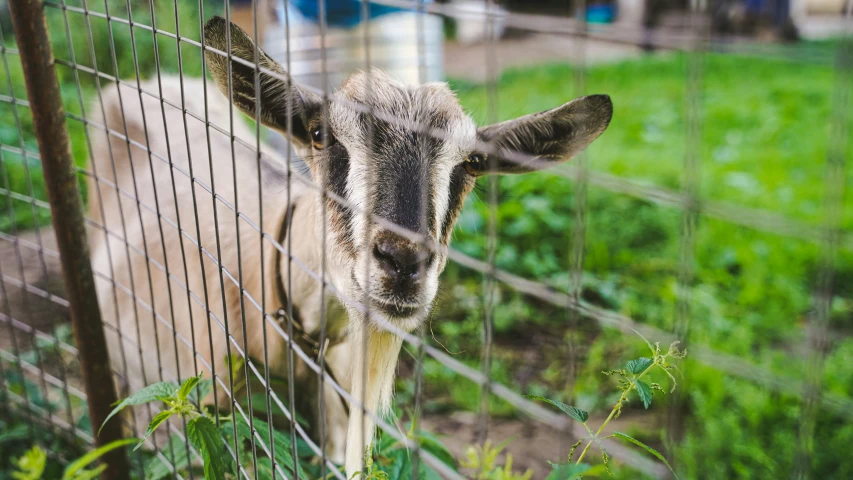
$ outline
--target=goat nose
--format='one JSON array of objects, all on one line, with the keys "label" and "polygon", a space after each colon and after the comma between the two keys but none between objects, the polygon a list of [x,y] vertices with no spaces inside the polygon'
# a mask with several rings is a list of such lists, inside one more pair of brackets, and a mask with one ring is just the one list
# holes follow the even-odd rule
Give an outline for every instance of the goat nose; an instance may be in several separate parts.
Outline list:
[{"label": "goat nose", "polygon": [[419,277],[422,266],[425,268],[431,261],[432,257],[431,253],[397,241],[381,240],[376,243],[373,250],[373,255],[381,269],[388,275],[397,280],[409,279],[414,280]]}]

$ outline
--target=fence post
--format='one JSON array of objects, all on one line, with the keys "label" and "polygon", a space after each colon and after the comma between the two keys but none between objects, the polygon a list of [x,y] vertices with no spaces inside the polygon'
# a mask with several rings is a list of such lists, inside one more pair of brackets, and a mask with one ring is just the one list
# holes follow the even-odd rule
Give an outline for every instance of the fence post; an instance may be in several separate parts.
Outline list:
[{"label": "fence post", "polygon": [[[97,445],[101,446],[123,437],[118,419],[111,421],[98,435],[97,430],[110,412],[116,396],[90,260],[82,202],[70,147],[66,121],[54,59],[41,0],[10,0],[10,11],[22,63],[29,102],[42,165],[61,262],[63,274],[87,397],[89,414]],[[129,478],[129,469],[126,451],[117,449],[101,458],[108,466],[103,478],[114,480],[125,480]]]}]

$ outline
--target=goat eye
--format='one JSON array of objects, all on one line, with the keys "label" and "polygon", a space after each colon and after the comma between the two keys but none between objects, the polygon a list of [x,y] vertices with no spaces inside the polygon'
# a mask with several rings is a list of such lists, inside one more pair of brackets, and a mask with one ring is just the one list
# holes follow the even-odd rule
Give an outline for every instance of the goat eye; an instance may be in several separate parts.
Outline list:
[{"label": "goat eye", "polygon": [[463,164],[464,167],[468,174],[474,176],[478,176],[482,174],[486,169],[486,155],[479,153],[471,153],[466,159]]},{"label": "goat eye", "polygon": [[321,126],[316,128],[311,131],[311,136],[312,144],[315,149],[320,150],[324,149],[326,146],[330,146],[335,143],[335,138],[328,129]]}]

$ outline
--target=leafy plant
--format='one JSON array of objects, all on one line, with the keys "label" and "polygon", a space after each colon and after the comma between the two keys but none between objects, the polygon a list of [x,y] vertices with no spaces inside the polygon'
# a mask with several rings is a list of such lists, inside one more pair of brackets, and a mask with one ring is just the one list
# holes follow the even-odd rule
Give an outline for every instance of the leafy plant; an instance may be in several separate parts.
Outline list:
[{"label": "leafy plant", "polygon": [[[107,468],[107,464],[103,463],[92,469],[87,469],[88,466],[110,451],[135,443],[135,439],[119,439],[85,454],[72,462],[66,467],[62,476],[62,480],[92,480],[98,478],[103,471]],[[47,455],[42,448],[36,445],[18,459],[17,464],[18,471],[13,471],[11,475],[16,480],[37,480],[42,479],[47,465]]]},{"label": "leafy plant", "polygon": [[12,477],[16,480],[38,480],[41,478],[46,466],[47,457],[45,452],[39,446],[35,446],[17,460],[17,471],[12,472]]},{"label": "leafy plant", "polygon": [[135,442],[135,439],[119,439],[85,454],[67,466],[61,480],[91,480],[97,478],[107,468],[107,464],[103,463],[92,469],[86,469],[87,466],[94,462],[107,453],[113,450],[127,446]]},{"label": "leafy plant", "polygon": [[[191,469],[193,456],[187,449],[187,443],[196,450],[202,461],[205,479],[237,478],[237,468],[253,470],[259,479],[264,480],[283,477],[303,479],[320,477],[315,455],[300,438],[295,443],[296,459],[293,455],[294,444],[290,434],[279,432],[263,419],[245,417],[241,414],[212,416],[207,410],[198,408],[198,400],[209,394],[212,388],[212,381],[203,379],[203,375],[187,378],[181,385],[170,382],[160,382],[144,387],[118,403],[108,417],[107,421],[127,407],[149,403],[162,403],[162,408],[152,418],[142,439],[130,439],[138,448],[156,431],[171,418],[176,416],[186,420],[186,440],[175,433],[160,451],[168,463],[155,456],[145,463],[145,476],[146,480],[160,480],[173,472]],[[442,478],[431,468],[422,461],[415,476],[411,454],[406,444],[384,434],[365,457],[366,470],[361,474],[368,480],[406,480],[414,478],[429,480]],[[417,442],[422,449],[454,469],[457,465],[454,457],[437,438],[426,432],[415,432],[412,426],[407,432],[408,438]],[[262,439],[266,445],[272,434],[271,456],[264,456],[264,449],[251,447],[252,442]],[[244,364],[235,358],[229,363],[237,374]],[[238,462],[226,446],[235,446]]]},{"label": "leafy plant", "polygon": [[370,448],[367,448],[364,457],[364,468],[363,472],[356,472],[349,478],[354,479],[361,478],[365,480],[390,480],[388,473],[384,471],[376,464],[374,462],[373,456],[370,452]]},{"label": "leafy plant", "polygon": [[[613,438],[625,440],[647,451],[664,463],[677,479],[678,477],[670,464],[661,453],[637,439],[621,432],[602,437],[602,433],[610,422],[620,416],[625,403],[630,402],[631,392],[635,393],[646,409],[651,405],[654,391],[665,392],[660,384],[654,382],[648,383],[644,378],[655,369],[665,373],[671,382],[670,394],[675,390],[677,383],[673,371],[677,368],[674,362],[686,357],[686,350],[679,350],[677,346],[679,342],[673,342],[665,353],[657,342],[653,345],[644,339],[651,352],[651,358],[641,357],[627,362],[624,367],[603,372],[605,375],[618,377],[618,385],[621,393],[609,414],[595,432],[587,423],[590,415],[586,411],[559,401],[528,394],[527,398],[546,402],[556,407],[572,419],[582,424],[588,433],[587,437],[582,438],[572,446],[568,456],[569,463],[561,465],[551,463],[554,470],[548,478],[578,478],[583,475],[590,475],[590,471],[580,467],[591,446],[596,443],[602,452],[602,465],[610,474],[610,457],[602,444],[602,439]],[[585,441],[587,442],[577,459],[572,463],[575,450]]]},{"label": "leafy plant", "polygon": [[528,470],[522,473],[515,472],[513,469],[513,459],[511,454],[507,454],[503,465],[499,465],[498,458],[512,439],[503,442],[497,445],[493,446],[490,440],[486,440],[482,445],[469,446],[461,463],[462,466],[474,472],[472,477],[476,480],[529,480],[532,476],[532,470]]},{"label": "leafy plant", "polygon": [[[403,442],[388,434],[383,432],[365,457],[365,478],[372,478],[378,480],[438,480],[442,478],[432,467],[426,464],[422,456],[417,465],[417,473],[415,473],[415,463],[411,449]],[[416,443],[422,452],[428,453],[443,463],[453,471],[457,471],[457,463],[455,457],[441,442],[437,437],[425,431],[414,429],[414,423],[410,423],[404,432],[407,439]]]},{"label": "leafy plant", "polygon": [[607,467],[604,465],[591,466],[587,464],[581,463],[555,464],[549,462],[552,468],[545,480],[574,480],[583,477],[599,477]]},{"label": "leafy plant", "polygon": [[[192,457],[185,446],[187,441],[197,452],[203,461],[204,478],[218,480],[230,477],[238,477],[236,470],[238,466],[231,454],[226,449],[226,445],[236,445],[239,465],[252,465],[260,479],[273,479],[273,463],[267,458],[258,458],[254,463],[253,450],[250,445],[260,433],[271,431],[271,426],[259,419],[247,419],[239,414],[235,417],[219,415],[217,419],[197,406],[198,400],[209,394],[212,388],[212,381],[203,379],[203,374],[189,378],[180,385],[170,382],[159,382],[143,388],[118,403],[107,419],[111,418],[128,406],[162,402],[164,408],[153,416],[142,439],[135,440],[137,449],[144,444],[148,437],[173,416],[182,417],[186,422],[186,440],[175,434],[169,440],[165,448],[161,449],[171,466],[155,457],[146,462],[145,477],[149,480],[158,480],[172,473],[172,468],[181,471],[192,468]],[[273,448],[277,476],[282,476],[282,472],[291,478],[305,478],[306,468],[294,461],[292,454],[292,442],[289,436],[273,430]]]},{"label": "leafy plant", "polygon": [[154,415],[142,438],[137,441],[134,450],[142,446],[151,434],[170,418],[176,415],[183,417],[187,422],[186,432],[189,443],[200,452],[204,465],[205,479],[225,479],[227,455],[220,435],[220,431],[212,421],[191,402],[190,394],[197,389],[197,398],[203,398],[212,386],[212,380],[203,381],[203,373],[184,380],[180,386],[170,382],[160,382],[145,387],[119,402],[107,417],[104,424],[128,406],[157,402],[162,402],[167,407]]},{"label": "leafy plant", "polygon": [[[21,473],[16,462],[25,456],[34,454],[30,451],[36,447],[45,452],[62,452],[65,458],[71,459],[86,453],[88,447],[76,438],[64,435],[57,435],[56,430],[49,425],[34,420],[33,414],[16,407],[14,402],[4,400],[13,395],[26,398],[30,405],[54,414],[58,411],[56,401],[51,399],[47,392],[25,375],[21,375],[13,363],[11,368],[0,369],[4,376],[0,378],[0,383],[6,387],[0,393],[0,459],[0,478],[13,478],[13,472]],[[66,467],[49,455],[45,460],[44,470],[39,478],[61,478]],[[75,427],[82,429],[87,428],[88,416],[83,412],[78,418]],[[72,407],[85,405],[74,402],[72,397]],[[27,351],[21,351],[22,356],[27,355]]]}]

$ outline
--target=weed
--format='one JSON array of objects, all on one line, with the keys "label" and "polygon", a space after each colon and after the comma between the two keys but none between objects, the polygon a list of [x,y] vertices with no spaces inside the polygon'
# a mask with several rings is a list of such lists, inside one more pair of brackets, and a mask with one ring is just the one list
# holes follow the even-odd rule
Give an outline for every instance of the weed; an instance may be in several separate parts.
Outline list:
[{"label": "weed", "polygon": [[[241,414],[215,416],[198,406],[200,400],[209,394],[212,388],[212,381],[199,375],[186,380],[180,385],[170,382],[159,382],[143,388],[118,403],[105,422],[129,406],[151,403],[163,403],[163,408],[155,414],[141,439],[134,439],[137,449],[147,442],[149,436],[174,416],[182,417],[186,422],[187,442],[200,453],[204,468],[204,477],[209,480],[239,477],[237,470],[249,464],[259,479],[265,480],[283,476],[300,479],[320,477],[315,454],[301,440],[297,440],[297,458],[293,459],[293,441],[289,435],[270,428],[269,423],[257,418],[248,419]],[[411,453],[406,444],[383,434],[379,441],[368,449],[365,459],[366,467],[362,474],[366,480],[398,480],[415,478]],[[421,449],[456,470],[456,463],[452,454],[433,436],[425,432],[415,432],[411,427],[406,435],[408,439],[417,442]],[[191,468],[191,459],[181,438],[175,434],[169,440],[170,444],[160,449],[163,454],[171,453],[169,461],[177,471]],[[145,466],[145,479],[160,480],[173,471],[155,456]],[[260,448],[252,449],[251,443],[258,435],[269,431],[273,434],[272,458],[264,457]],[[416,478],[425,480],[442,478],[421,461]],[[229,445],[237,445],[238,465],[225,447]],[[229,363],[237,370],[244,362],[235,360]],[[233,436],[237,431],[237,441]]]},{"label": "weed", "polygon": [[511,454],[507,454],[503,465],[498,464],[498,457],[510,442],[510,439],[493,446],[490,440],[486,440],[483,445],[469,446],[466,451],[465,458],[461,463],[462,466],[473,471],[473,480],[529,480],[532,476],[532,470],[528,470],[522,473],[518,473],[513,470],[513,458]]},{"label": "weed", "polygon": [[[124,447],[135,442],[135,439],[119,439],[85,454],[72,462],[66,467],[62,476],[62,480],[92,480],[98,478],[103,471],[107,468],[107,464],[103,463],[94,468],[87,469],[88,466],[110,451]],[[37,480],[42,479],[47,467],[47,454],[42,448],[36,445],[19,458],[17,462],[17,470],[11,473],[13,480]]]},{"label": "weed", "polygon": [[[546,402],[556,407],[569,417],[583,425],[588,434],[572,446],[568,456],[569,464],[572,464],[575,450],[586,440],[586,444],[572,467],[565,465],[551,464],[555,471],[559,471],[562,478],[580,478],[583,474],[590,475],[589,471],[582,472],[578,470],[592,445],[596,444],[602,453],[602,467],[612,476],[610,469],[610,457],[602,444],[602,439],[615,438],[627,441],[642,448],[653,455],[666,465],[677,479],[677,475],[663,455],[656,450],[640,441],[622,432],[615,432],[611,435],[601,436],[610,422],[621,415],[624,404],[630,401],[631,392],[635,392],[646,409],[651,405],[654,391],[665,392],[659,383],[649,382],[643,379],[655,369],[664,372],[671,382],[670,393],[674,391],[677,384],[676,379],[672,372],[677,368],[675,362],[686,357],[686,350],[679,350],[677,346],[679,342],[673,342],[665,352],[661,349],[659,341],[653,345],[644,338],[651,352],[651,358],[641,357],[627,362],[624,367],[603,372],[605,375],[617,377],[620,394],[607,417],[595,432],[587,423],[590,415],[586,411],[559,401],[527,394],[528,398]],[[570,473],[574,476],[562,477]]]}]

